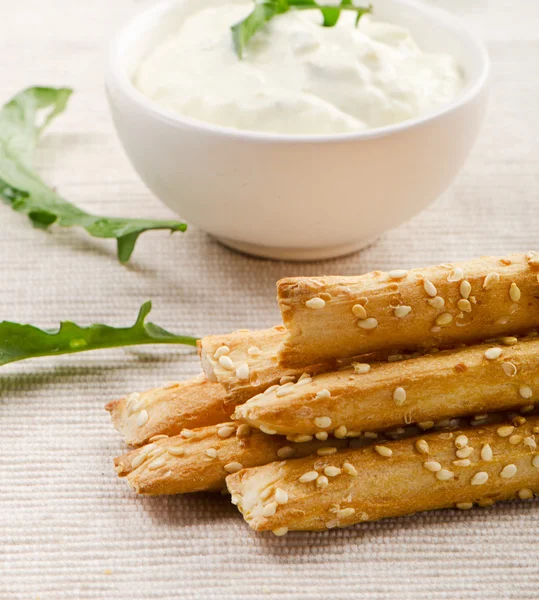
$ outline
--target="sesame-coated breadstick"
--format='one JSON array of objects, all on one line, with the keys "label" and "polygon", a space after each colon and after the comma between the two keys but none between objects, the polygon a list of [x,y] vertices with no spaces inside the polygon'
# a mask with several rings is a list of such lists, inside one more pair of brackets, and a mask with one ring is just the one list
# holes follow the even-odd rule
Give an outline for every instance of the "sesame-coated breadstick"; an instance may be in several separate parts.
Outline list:
[{"label": "sesame-coated breadstick", "polygon": [[474,342],[500,335],[512,335],[529,331],[539,325],[539,254],[513,254],[505,258],[486,257],[457,264],[450,264],[407,271],[397,270],[386,273],[378,271],[355,277],[288,278],[277,282],[278,298],[284,323],[289,332],[280,355],[282,366],[296,367],[379,351],[383,349],[406,350],[448,347],[464,342]]},{"label": "sesame-coated breadstick", "polygon": [[219,423],[228,419],[236,406],[227,395],[220,384],[209,382],[203,374],[183,382],[172,382],[161,387],[139,393],[135,392],[126,397],[109,403],[105,408],[110,412],[114,426],[123,436],[126,443],[137,446],[147,443],[155,436],[162,435],[173,436],[179,434],[183,428],[194,428]]},{"label": "sesame-coated breadstick", "polygon": [[285,327],[278,326],[271,329],[257,331],[241,330],[233,333],[207,336],[198,341],[199,352],[203,368],[209,380],[219,382],[232,397],[236,398],[238,394],[247,399],[280,382],[294,381],[305,372],[314,373],[329,369],[335,365],[335,361],[330,361],[325,365],[312,365],[307,368],[293,369],[283,369],[279,364],[279,352],[286,337]]},{"label": "sesame-coated breadstick", "polygon": [[253,430],[246,425],[239,426],[229,422],[213,426],[190,430],[183,430],[181,434],[170,438],[165,437],[115,459],[115,469],[120,477],[126,477],[130,485],[137,493],[150,495],[177,494],[201,491],[218,491],[223,489],[227,475],[243,468],[261,465],[272,461],[294,457],[303,457],[323,448],[322,452],[334,452],[348,444],[348,440],[316,441],[302,443],[292,442],[283,437],[266,435],[258,430]]},{"label": "sesame-coated breadstick", "polygon": [[534,416],[521,425],[494,425],[426,435],[355,450],[343,450],[329,456],[270,463],[264,466],[243,470],[227,477],[227,486],[237,506],[250,526],[257,531],[271,530],[279,536],[290,530],[323,530],[389,517],[401,516],[420,511],[452,507],[467,509],[476,504],[487,506],[497,501],[515,498],[528,499],[539,492],[539,457],[536,440],[539,429],[539,417]]},{"label": "sesame-coated breadstick", "polygon": [[504,337],[498,342],[455,349],[390,363],[355,363],[348,369],[321,374],[279,387],[257,396],[236,408],[233,419],[279,434],[315,434],[320,431],[332,433],[338,437],[346,437],[348,432],[377,431],[412,423],[435,422],[448,418],[531,406],[539,400],[539,338]]}]

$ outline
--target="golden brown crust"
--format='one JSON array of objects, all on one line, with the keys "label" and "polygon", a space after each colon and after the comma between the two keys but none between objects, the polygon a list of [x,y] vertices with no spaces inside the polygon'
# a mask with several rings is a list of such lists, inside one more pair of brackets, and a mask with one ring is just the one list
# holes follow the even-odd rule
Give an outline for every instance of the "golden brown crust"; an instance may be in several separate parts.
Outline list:
[{"label": "golden brown crust", "polygon": [[153,443],[116,458],[114,462],[116,471],[120,477],[126,477],[130,485],[137,493],[149,495],[176,494],[203,491],[220,491],[225,485],[225,477],[235,468],[252,467],[283,458],[306,456],[323,447],[343,447],[347,445],[347,440],[335,440],[331,443],[316,441],[301,443],[293,443],[280,436],[267,435],[244,425],[240,430],[236,424],[228,422],[213,426],[184,431],[182,435],[169,438],[160,439]]},{"label": "golden brown crust", "polygon": [[230,397],[231,402],[239,404],[282,380],[295,380],[305,372],[314,373],[330,369],[336,361],[330,361],[324,365],[312,365],[298,369],[284,369],[279,364],[279,353],[286,335],[286,328],[279,326],[270,329],[259,331],[242,330],[227,334],[207,336],[198,341],[199,353],[204,371],[210,381],[217,381],[223,386]]},{"label": "golden brown crust", "polygon": [[379,271],[356,277],[287,278],[277,282],[278,298],[284,323],[289,332],[280,355],[281,363],[288,368],[374,352],[382,349],[407,350],[447,347],[464,342],[473,342],[494,336],[527,332],[539,325],[539,254],[514,254],[504,258],[486,257],[457,264],[385,273]]},{"label": "golden brown crust", "polygon": [[539,338],[526,338],[518,342],[513,338],[504,341],[515,345],[506,345],[493,343],[446,351],[393,363],[355,364],[355,368],[316,375],[312,379],[304,380],[256,397],[236,408],[233,418],[258,428],[267,427],[281,434],[314,434],[319,431],[355,432],[387,430],[392,427],[488,412],[515,409],[532,404],[539,398]]},{"label": "golden brown crust", "polygon": [[[418,439],[406,439],[356,450],[344,450],[330,456],[271,463],[261,467],[243,470],[227,477],[227,485],[234,501],[251,527],[258,531],[272,530],[278,534],[291,530],[320,530],[351,525],[360,522],[405,515],[420,511],[451,507],[470,508],[472,504],[488,505],[497,501],[519,497],[524,499],[539,493],[539,458],[535,440],[539,431],[539,417],[535,416],[519,427],[494,425],[480,428],[470,428],[450,433],[433,433]],[[324,476],[322,488],[318,478]]]},{"label": "golden brown crust", "polygon": [[105,408],[110,412],[114,427],[122,434],[126,443],[137,447],[146,443],[157,435],[173,436],[179,434],[183,428],[194,428],[219,423],[228,420],[236,405],[228,399],[222,386],[208,381],[203,374],[183,382],[175,382],[140,393],[134,393],[124,398],[109,403]]}]

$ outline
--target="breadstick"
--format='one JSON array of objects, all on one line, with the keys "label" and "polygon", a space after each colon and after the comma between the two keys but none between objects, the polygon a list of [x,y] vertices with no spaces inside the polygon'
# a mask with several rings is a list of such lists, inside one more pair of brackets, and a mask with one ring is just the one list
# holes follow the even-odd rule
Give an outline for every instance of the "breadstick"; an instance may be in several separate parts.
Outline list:
[{"label": "breadstick", "polygon": [[515,337],[503,338],[507,345],[492,343],[445,351],[391,363],[355,363],[350,369],[320,374],[295,384],[291,383],[255,397],[237,408],[232,418],[281,434],[314,434],[320,431],[333,432],[340,437],[345,437],[348,431],[378,431],[405,424],[439,421],[443,419],[480,413],[516,409],[539,401],[539,338],[525,338],[519,342]]},{"label": "breadstick", "polygon": [[259,331],[242,330],[228,334],[207,336],[198,342],[199,353],[204,371],[210,381],[218,381],[238,404],[238,398],[245,400],[280,382],[294,381],[307,370],[310,374],[331,368],[336,362],[331,360],[325,365],[312,365],[307,368],[293,369],[283,369],[279,364],[279,352],[286,337],[286,329],[280,325],[271,329]]},{"label": "breadstick", "polygon": [[466,509],[476,503],[483,506],[517,497],[525,499],[539,493],[539,454],[536,447],[535,434],[539,433],[539,417],[533,417],[521,426],[498,425],[425,435],[421,438],[401,440],[356,450],[344,450],[330,456],[276,462],[259,467],[243,470],[227,477],[227,485],[232,497],[248,524],[257,531],[271,530],[280,536],[290,530],[323,530],[389,517],[401,516],[420,511],[451,507]]},{"label": "breadstick", "polygon": [[224,487],[226,475],[242,468],[256,466],[280,459],[306,456],[322,448],[331,448],[325,451],[334,451],[347,445],[348,440],[334,440],[330,443],[318,440],[302,443],[289,442],[285,437],[266,435],[245,425],[239,427],[235,424],[228,422],[219,425],[192,430],[184,430],[181,435],[169,438],[164,438],[115,459],[115,469],[120,477],[127,477],[128,483],[137,493],[150,495],[177,494],[201,491],[219,491]]},{"label": "breadstick", "polygon": [[177,435],[185,428],[194,428],[219,423],[228,419],[236,406],[228,397],[220,384],[209,382],[204,375],[200,375],[184,382],[173,382],[162,387],[139,393],[132,393],[128,397],[108,403],[105,408],[110,412],[114,426],[123,436],[126,443],[135,446],[143,445],[157,435]]},{"label": "breadstick", "polygon": [[466,262],[406,271],[398,270],[385,273],[378,271],[355,277],[288,278],[278,282],[278,298],[284,323],[289,332],[280,355],[282,366],[293,367],[328,361],[332,359],[375,352],[384,348],[416,350],[434,347],[445,348],[464,342],[475,342],[498,335],[510,335],[527,332],[539,326],[539,254],[513,255],[504,258],[486,257]]}]

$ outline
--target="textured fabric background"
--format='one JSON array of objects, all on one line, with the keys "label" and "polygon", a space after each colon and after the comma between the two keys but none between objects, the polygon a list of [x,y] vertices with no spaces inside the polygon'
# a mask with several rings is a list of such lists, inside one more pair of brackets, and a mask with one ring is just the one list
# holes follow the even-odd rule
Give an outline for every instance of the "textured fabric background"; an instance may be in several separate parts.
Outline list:
[{"label": "textured fabric background", "polygon": [[[317,599],[488,600],[537,598],[539,582],[539,545],[536,527],[539,509],[536,501],[462,512],[444,511],[317,534],[290,534],[283,538],[252,533],[225,497],[205,495],[148,499],[137,498],[115,474],[110,459],[124,449],[102,406],[112,398],[199,372],[196,357],[187,350],[143,348],[24,362],[2,368],[0,375],[0,600],[31,600],[220,598]],[[131,264],[122,268],[116,260],[112,242],[95,240],[76,230],[45,233],[31,229],[26,218],[0,205],[0,318],[51,326],[66,318],[87,322],[131,323],[142,300],[154,300],[153,320],[176,331],[200,335],[243,327],[267,327],[279,321],[273,283],[282,276],[304,274],[348,274],[450,261],[483,254],[537,249],[539,218],[539,5],[536,0],[446,0],[442,3],[459,12],[486,36],[493,61],[492,99],[487,123],[475,151],[450,192],[414,220],[385,235],[366,251],[340,260],[298,265],[251,259],[229,252],[192,227],[187,234],[148,233],[140,239]],[[72,85],[76,91],[69,108],[42,141],[36,161],[45,178],[70,199],[89,210],[113,215],[167,217],[171,215],[138,181],[115,136],[103,93],[102,70],[106,39],[129,14],[146,3],[126,0],[18,0],[0,0],[0,99],[2,103],[21,88],[36,84]]]}]

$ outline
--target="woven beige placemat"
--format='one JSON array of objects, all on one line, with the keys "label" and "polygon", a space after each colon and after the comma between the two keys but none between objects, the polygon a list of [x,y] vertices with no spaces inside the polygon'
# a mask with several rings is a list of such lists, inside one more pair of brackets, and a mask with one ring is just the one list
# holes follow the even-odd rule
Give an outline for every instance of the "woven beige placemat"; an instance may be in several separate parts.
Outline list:
[{"label": "woven beige placemat", "polygon": [[[145,499],[135,496],[114,473],[110,459],[124,449],[102,405],[125,393],[198,373],[198,359],[188,350],[147,347],[41,360],[5,366],[0,373],[0,600],[153,599],[293,599],[492,600],[537,598],[539,587],[539,546],[536,527],[539,510],[537,502],[511,503],[484,510],[438,512],[317,534],[295,533],[282,538],[252,533],[226,497],[207,495]],[[493,61],[493,92],[487,125],[472,156],[450,192],[420,216],[384,236],[364,252],[339,260],[299,265],[246,258],[226,250],[195,229],[171,237],[161,232],[143,235],[128,267],[118,265],[111,242],[93,240],[80,231],[33,231],[25,218],[0,205],[0,317],[53,327],[60,318],[121,324],[131,323],[142,300],[154,300],[153,320],[173,330],[199,335],[245,327],[267,327],[278,321],[274,284],[282,275],[346,274],[451,261],[484,254],[527,250],[539,247],[539,23],[537,3],[493,1],[455,4],[486,33]],[[96,0],[89,2],[22,0],[16,3],[0,0],[2,27],[0,97],[2,103],[19,89],[36,83],[74,86],[76,92],[69,108],[42,142],[37,160],[42,173],[68,198],[93,211],[119,215],[167,217],[169,213],[136,179],[114,135],[102,87],[102,49],[113,28],[140,2]]]}]

